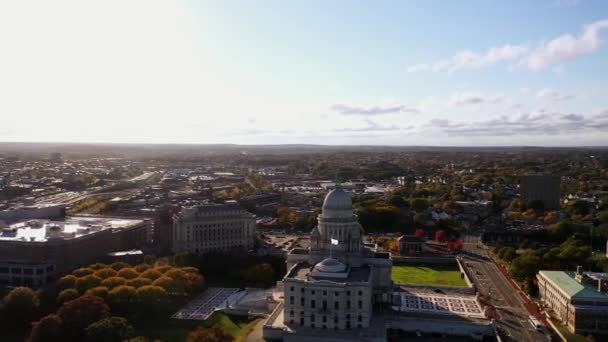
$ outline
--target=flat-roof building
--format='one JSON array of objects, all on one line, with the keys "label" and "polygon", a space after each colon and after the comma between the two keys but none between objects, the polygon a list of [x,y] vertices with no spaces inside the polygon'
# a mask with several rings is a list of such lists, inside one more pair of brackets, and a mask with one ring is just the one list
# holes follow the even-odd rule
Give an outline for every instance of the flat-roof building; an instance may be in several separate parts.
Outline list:
[{"label": "flat-roof building", "polygon": [[527,201],[538,200],[542,202],[545,210],[559,210],[560,206],[560,176],[538,175],[529,175],[521,177],[520,188],[520,196]]},{"label": "flat-roof building", "polygon": [[608,273],[583,272],[580,266],[576,272],[540,270],[537,276],[540,296],[544,305],[552,310],[555,317],[561,321],[572,333],[608,333],[608,295],[606,291],[608,279]]},{"label": "flat-roof building", "polygon": [[105,260],[108,253],[118,251],[146,247],[149,224],[148,220],[105,217],[68,217],[61,221],[43,220],[42,219],[22,221],[3,228],[0,237],[0,284],[13,285],[39,286],[69,271],[74,268]]},{"label": "flat-roof building", "polygon": [[204,254],[212,252],[224,253],[236,249],[250,250],[254,247],[255,221],[255,216],[235,202],[229,202],[222,204],[203,204],[182,208],[182,210],[173,217],[173,249],[174,253],[187,252],[198,254]]}]

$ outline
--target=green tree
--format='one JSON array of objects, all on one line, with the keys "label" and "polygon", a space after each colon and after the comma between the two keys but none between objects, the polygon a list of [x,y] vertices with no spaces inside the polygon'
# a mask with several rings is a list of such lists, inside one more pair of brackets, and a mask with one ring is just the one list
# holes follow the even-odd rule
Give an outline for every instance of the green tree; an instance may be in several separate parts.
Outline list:
[{"label": "green tree", "polygon": [[39,299],[35,291],[26,287],[17,287],[10,291],[3,299],[4,305],[4,310],[8,321],[14,324],[21,326],[29,325],[36,315],[39,307]]},{"label": "green tree", "polygon": [[510,265],[510,269],[514,278],[519,281],[524,281],[527,279],[533,279],[536,275],[542,265],[542,260],[539,256],[532,252],[527,251],[513,260]]},{"label": "green tree", "polygon": [[267,263],[263,263],[254,265],[248,269],[245,273],[245,279],[248,284],[253,287],[268,287],[272,286],[275,282],[275,272],[271,265]]},{"label": "green tree", "polygon": [[416,198],[412,200],[411,201],[411,208],[417,212],[422,212],[429,208],[429,203],[426,199]]},{"label": "green tree", "polygon": [[134,329],[133,327],[126,318],[113,316],[105,318],[93,323],[86,328],[87,341],[96,342],[121,342],[134,336]]},{"label": "green tree", "polygon": [[397,194],[392,194],[390,195],[388,203],[397,208],[408,208],[410,207],[410,203],[406,200],[401,195]]}]

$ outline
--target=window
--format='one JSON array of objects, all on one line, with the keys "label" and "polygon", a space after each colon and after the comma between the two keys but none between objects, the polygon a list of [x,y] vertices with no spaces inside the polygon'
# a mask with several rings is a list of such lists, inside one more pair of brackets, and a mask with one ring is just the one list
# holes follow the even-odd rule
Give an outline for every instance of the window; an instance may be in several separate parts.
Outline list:
[{"label": "window", "polygon": [[305,300],[303,296],[300,301],[301,304],[299,305],[304,306],[305,304]]},{"label": "window", "polygon": [[304,317],[301,317],[300,320],[300,325],[304,325]]},{"label": "window", "polygon": [[327,322],[327,318],[324,314],[324,316],[322,316],[322,322],[325,323]]},{"label": "window", "polygon": [[337,290],[335,293],[335,296],[339,296],[339,292]]},{"label": "window", "polygon": [[315,308],[316,306],[316,301],[315,300],[311,300],[311,308]]},{"label": "window", "polygon": [[315,316],[313,313],[310,318],[311,323],[312,322],[315,322]]},{"label": "window", "polygon": [[294,304],[294,296],[290,296],[290,304]]},{"label": "window", "polygon": [[351,307],[351,301],[350,300],[346,302],[347,306],[347,309],[350,309]]},{"label": "window", "polygon": [[294,312],[292,309],[290,312],[290,316],[294,316]]},{"label": "window", "polygon": [[303,292],[304,294],[305,290],[302,286],[301,291],[302,294]]},{"label": "window", "polygon": [[360,299],[358,302],[358,308],[361,309],[362,309],[362,302]]},{"label": "window", "polygon": [[327,291],[324,290],[323,293],[324,297],[325,296],[327,295]]},{"label": "window", "polygon": [[350,314],[347,314],[346,317],[347,320],[350,320],[351,316]]},{"label": "window", "polygon": [[294,287],[292,285],[290,288],[290,291],[294,291]]},{"label": "window", "polygon": [[338,317],[336,314],[334,317],[334,323],[337,324],[338,322]]},{"label": "window", "polygon": [[334,304],[334,307],[336,310],[339,309],[339,303],[337,300]]},{"label": "window", "polygon": [[351,291],[346,291],[346,295],[349,296],[351,295]]},{"label": "window", "polygon": [[362,296],[363,292],[362,294],[362,291],[358,291],[358,295],[361,296]]},{"label": "window", "polygon": [[311,293],[313,295],[315,295],[315,290],[312,290]]},{"label": "window", "polygon": [[358,315],[358,322],[362,322],[362,316],[360,315]]},{"label": "window", "polygon": [[323,310],[327,310],[327,301],[325,300],[323,300],[322,304],[322,308]]}]

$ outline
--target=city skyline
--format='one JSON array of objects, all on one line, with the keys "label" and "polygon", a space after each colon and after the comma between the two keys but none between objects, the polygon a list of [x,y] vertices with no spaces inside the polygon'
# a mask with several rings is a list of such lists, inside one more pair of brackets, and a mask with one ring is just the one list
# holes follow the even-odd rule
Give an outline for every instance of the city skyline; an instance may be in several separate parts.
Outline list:
[{"label": "city skyline", "polygon": [[602,76],[607,74],[608,5],[600,1],[549,0],[536,2],[470,2],[467,7],[454,3],[348,2],[266,3],[264,7],[240,1],[206,2],[120,2],[86,3],[66,1],[32,3],[0,2],[0,76],[1,141],[140,143],[201,143],[358,145],[500,146],[523,145],[552,146],[608,146],[608,105]]}]

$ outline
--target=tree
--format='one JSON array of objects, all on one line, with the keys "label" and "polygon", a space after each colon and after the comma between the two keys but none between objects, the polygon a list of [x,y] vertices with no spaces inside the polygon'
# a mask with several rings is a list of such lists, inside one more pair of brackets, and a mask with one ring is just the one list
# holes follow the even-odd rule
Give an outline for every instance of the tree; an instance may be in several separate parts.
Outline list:
[{"label": "tree", "polygon": [[187,342],[230,342],[234,340],[232,336],[216,325],[209,328],[200,327],[193,331],[188,335]]},{"label": "tree", "polygon": [[57,304],[61,305],[62,304],[68,301],[78,298],[80,295],[78,291],[74,289],[65,289],[60,292],[57,297]]},{"label": "tree", "polygon": [[402,195],[396,194],[392,194],[389,198],[389,199],[388,203],[397,208],[408,208],[410,207],[410,203],[401,196]]},{"label": "tree", "polygon": [[454,251],[459,251],[462,249],[463,245],[463,244],[462,240],[458,240],[454,239],[448,242],[448,248]]},{"label": "tree", "polygon": [[124,268],[119,271],[117,275],[125,279],[130,280],[128,279],[133,279],[139,276],[139,274],[134,268],[128,267],[129,268]]},{"label": "tree", "polygon": [[144,272],[152,267],[150,265],[143,263],[144,264],[140,264],[134,267],[135,270],[140,273]]},{"label": "tree", "polygon": [[591,203],[587,201],[583,200],[578,200],[574,202],[574,203],[570,208],[571,212],[574,214],[583,216],[589,214],[591,207]]},{"label": "tree", "polygon": [[277,223],[282,226],[291,226],[296,223],[299,218],[299,217],[296,211],[288,207],[281,207],[277,209]]},{"label": "tree", "polygon": [[138,277],[133,279],[128,280],[126,284],[135,288],[138,288],[143,286],[150,285],[152,284],[152,280],[151,280],[147,278]]},{"label": "tree", "polygon": [[175,255],[174,258],[174,262],[177,266],[181,267],[188,266],[194,266],[196,263],[196,256],[193,254],[189,252],[183,252],[185,253],[180,253]]},{"label": "tree", "polygon": [[71,273],[75,276],[79,278],[84,277],[84,276],[93,274],[96,271],[89,267],[84,267],[75,270]]},{"label": "tree", "polygon": [[75,284],[75,288],[81,293],[85,293],[88,289],[99,286],[101,283],[101,278],[98,277],[94,275],[91,274],[77,279]]},{"label": "tree", "polygon": [[152,255],[146,255],[144,258],[144,263],[148,264],[149,265],[153,265],[156,260],[156,257]]},{"label": "tree", "polygon": [[514,278],[519,281],[524,281],[527,279],[531,279],[535,276],[542,265],[542,259],[537,255],[533,252],[529,251],[525,251],[524,253],[513,260],[510,265],[510,269]]},{"label": "tree", "polygon": [[32,327],[32,330],[28,339],[28,342],[58,341],[63,339],[61,339],[63,332],[62,322],[59,316],[55,314],[51,314],[44,317],[39,321],[34,323]]},{"label": "tree", "polygon": [[422,213],[416,213],[413,218],[415,223],[419,225],[423,225],[425,224],[427,220],[426,221],[427,217],[426,214]]},{"label": "tree", "polygon": [[157,279],[163,275],[158,271],[154,269],[150,269],[146,271],[142,273],[141,273],[140,277],[149,279],[153,281]]},{"label": "tree", "polygon": [[153,282],[153,286],[158,286],[163,288],[170,294],[174,294],[178,295],[183,293],[184,289],[183,282],[179,282],[169,277],[165,276],[161,276]]},{"label": "tree", "polygon": [[415,234],[413,234],[417,237],[426,237],[427,235],[426,231],[420,228],[419,228],[415,230]]},{"label": "tree", "polygon": [[250,286],[255,287],[267,287],[272,286],[275,282],[275,272],[271,265],[267,263],[262,263],[251,266],[245,273],[245,277],[246,281]]},{"label": "tree", "polygon": [[429,208],[429,203],[427,200],[419,198],[417,198],[412,200],[411,201],[411,208],[417,212],[422,212]]},{"label": "tree", "polygon": [[101,298],[104,299],[106,298],[109,292],[109,290],[107,287],[103,286],[99,286],[90,289],[85,292],[88,294],[90,294]]},{"label": "tree", "polygon": [[168,302],[168,296],[167,292],[164,288],[157,286],[151,285],[143,286],[136,290],[136,295],[137,299],[145,308],[156,309],[162,309]]},{"label": "tree", "polygon": [[87,341],[100,342],[121,342],[134,336],[134,328],[126,318],[113,316],[105,318],[93,323],[86,328]]},{"label": "tree", "polygon": [[58,280],[57,285],[58,283],[59,288],[63,289],[74,288],[76,282],[78,278],[75,276],[70,274],[62,277]]},{"label": "tree", "polygon": [[109,289],[112,289],[118,286],[127,284],[126,283],[126,279],[125,279],[121,277],[111,277],[102,281],[101,284]]},{"label": "tree", "polygon": [[115,270],[115,271],[119,271],[123,268],[130,267],[130,265],[124,262],[116,262],[111,265],[111,268]]},{"label": "tree", "polygon": [[117,273],[114,269],[110,268],[103,268],[94,272],[94,275],[102,279],[111,278],[109,277],[114,277],[118,274]]},{"label": "tree", "polygon": [[62,305],[58,311],[58,315],[62,320],[65,331],[71,336],[77,338],[84,334],[84,329],[94,322],[99,320],[108,316],[110,311],[108,305],[100,298],[96,296],[87,294],[67,302]]},{"label": "tree", "polygon": [[544,203],[540,200],[530,200],[527,204],[527,208],[535,210],[540,212],[544,211]]},{"label": "tree", "polygon": [[444,242],[446,239],[446,235],[444,230],[439,230],[435,232],[435,240],[439,242]]},{"label": "tree", "polygon": [[5,306],[4,310],[7,318],[12,323],[20,325],[29,325],[32,320],[35,316],[39,307],[39,299],[37,296],[36,292],[29,288],[25,287],[17,287],[12,290],[4,297],[3,301]]},{"label": "tree", "polygon": [[125,285],[115,287],[115,288],[108,292],[107,299],[110,304],[114,305],[118,304],[118,305],[131,303],[135,301],[136,297],[136,288],[131,286]]}]

